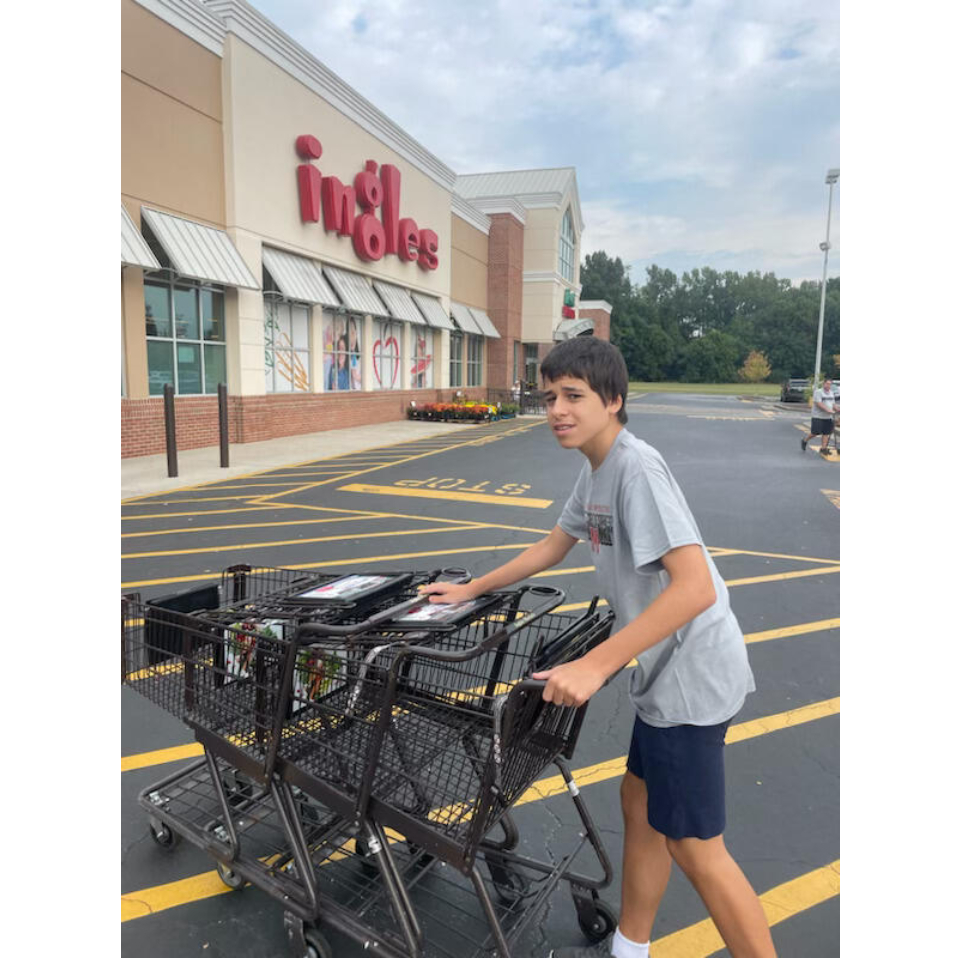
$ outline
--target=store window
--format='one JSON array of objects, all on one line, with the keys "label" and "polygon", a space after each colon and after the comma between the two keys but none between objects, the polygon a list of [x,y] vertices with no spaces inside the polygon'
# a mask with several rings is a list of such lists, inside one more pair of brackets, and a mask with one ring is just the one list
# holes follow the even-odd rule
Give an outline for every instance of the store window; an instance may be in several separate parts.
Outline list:
[{"label": "store window", "polygon": [[377,319],[374,323],[374,340],[372,347],[374,389],[399,389],[401,385],[401,374],[403,327],[401,323]]},{"label": "store window", "polygon": [[575,245],[575,239],[571,211],[569,207],[562,218],[559,245],[559,261],[558,270],[563,278],[569,282],[574,283]]},{"label": "store window", "polygon": [[156,274],[148,274],[144,283],[149,395],[161,395],[165,384],[172,383],[177,395],[216,394],[218,385],[226,382],[226,368],[224,330],[224,295],[221,289],[181,280],[166,279]]},{"label": "store window", "polygon": [[483,381],[483,373],[484,337],[472,335],[467,335],[467,386],[481,386]]},{"label": "store window", "polygon": [[265,376],[265,386],[268,393],[310,391],[309,372],[309,306],[286,301],[270,296],[264,298]]},{"label": "store window", "polygon": [[521,343],[516,340],[513,343],[513,364],[512,381],[516,382],[520,380],[521,376],[521,366],[520,357]]},{"label": "store window", "polygon": [[538,344],[524,344],[525,381],[536,388],[538,381]]},{"label": "store window", "polygon": [[433,384],[432,351],[433,347],[433,335],[429,326],[412,326],[413,352],[411,370],[411,389],[432,388]]},{"label": "store window", "polygon": [[361,366],[362,328],[363,318],[358,316],[348,316],[325,313],[323,318],[324,360],[324,388],[328,391],[339,391],[358,390],[362,389]]},{"label": "store window", "polygon": [[451,332],[450,337],[450,387],[459,387],[464,385],[463,374],[463,349],[464,335],[459,332]]}]

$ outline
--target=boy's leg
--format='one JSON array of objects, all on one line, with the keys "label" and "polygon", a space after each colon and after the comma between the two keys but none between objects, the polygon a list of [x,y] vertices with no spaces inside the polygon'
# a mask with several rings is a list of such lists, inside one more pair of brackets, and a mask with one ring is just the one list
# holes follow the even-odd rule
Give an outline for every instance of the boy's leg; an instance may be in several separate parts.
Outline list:
[{"label": "boy's leg", "polygon": [[627,770],[621,784],[621,798],[625,829],[624,836],[621,911],[618,927],[624,936],[634,942],[644,943],[650,941],[655,915],[668,883],[672,862],[664,836],[652,828],[648,821],[647,792],[644,780]]},{"label": "boy's leg", "polygon": [[706,840],[695,838],[667,839],[666,843],[669,853],[691,882],[704,902],[718,930],[733,958],[773,958],[776,954],[768,923],[758,898],[747,879],[726,848],[722,835]]}]

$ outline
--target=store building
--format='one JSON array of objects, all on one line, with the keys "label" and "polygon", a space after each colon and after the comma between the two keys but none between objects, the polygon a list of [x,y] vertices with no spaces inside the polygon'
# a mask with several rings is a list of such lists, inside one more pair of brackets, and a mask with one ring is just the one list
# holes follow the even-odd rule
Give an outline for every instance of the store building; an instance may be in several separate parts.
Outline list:
[{"label": "store building", "polygon": [[174,385],[178,444],[181,449],[216,444],[218,437],[217,385],[227,384],[231,442],[246,442],[403,418],[411,402],[444,401],[460,389],[476,399],[536,376],[536,362],[556,339],[585,332],[608,336],[610,307],[596,303],[577,305],[582,219],[573,168],[459,176],[243,0],[122,0],[122,181],[121,185],[122,455],[135,456],[164,451],[163,389]]}]

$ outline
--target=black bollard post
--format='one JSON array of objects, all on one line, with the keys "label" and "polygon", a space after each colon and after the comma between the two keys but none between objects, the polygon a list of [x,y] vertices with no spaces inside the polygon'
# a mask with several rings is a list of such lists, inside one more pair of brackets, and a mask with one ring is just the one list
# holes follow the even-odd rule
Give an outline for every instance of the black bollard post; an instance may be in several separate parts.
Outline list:
[{"label": "black bollard post", "polygon": [[227,398],[227,388],[225,384],[221,383],[218,388],[219,431],[220,445],[220,464],[223,469],[229,467],[229,440]]},{"label": "black bollard post", "polygon": [[178,477],[178,471],[176,437],[174,401],[174,390],[172,384],[166,383],[163,388],[167,460],[169,477]]}]

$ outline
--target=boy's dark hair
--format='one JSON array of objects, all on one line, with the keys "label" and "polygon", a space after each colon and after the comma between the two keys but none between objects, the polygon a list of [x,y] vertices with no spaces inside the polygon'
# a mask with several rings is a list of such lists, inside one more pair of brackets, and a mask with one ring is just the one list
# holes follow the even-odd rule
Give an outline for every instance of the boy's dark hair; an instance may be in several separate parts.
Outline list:
[{"label": "boy's dark hair", "polygon": [[612,402],[619,396],[623,402],[617,414],[618,421],[622,424],[627,424],[626,399],[628,384],[628,374],[625,362],[618,348],[610,343],[592,336],[577,336],[556,345],[541,362],[540,369],[542,379],[552,381],[566,375],[585,380],[606,404]]}]

